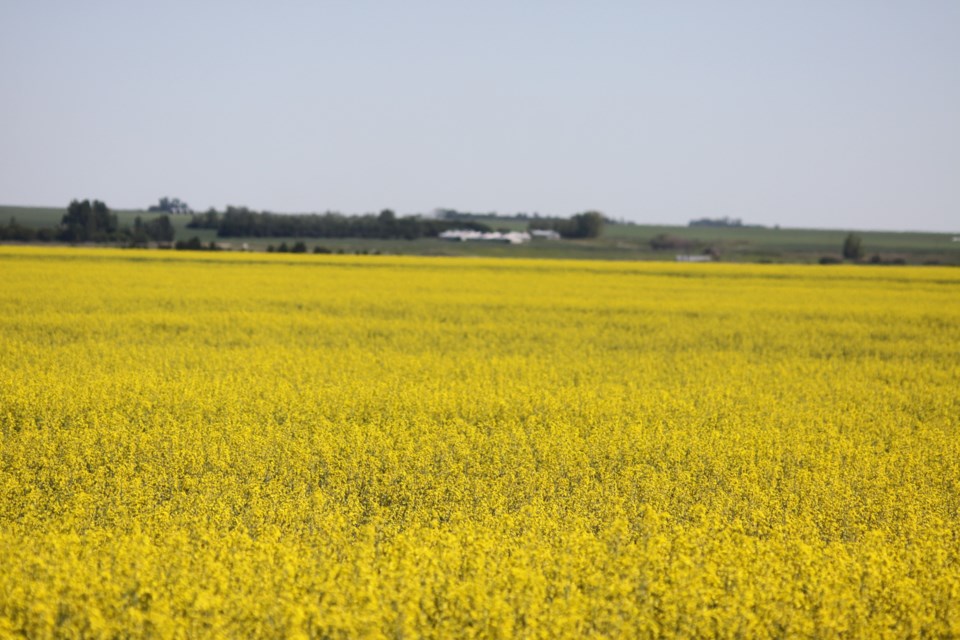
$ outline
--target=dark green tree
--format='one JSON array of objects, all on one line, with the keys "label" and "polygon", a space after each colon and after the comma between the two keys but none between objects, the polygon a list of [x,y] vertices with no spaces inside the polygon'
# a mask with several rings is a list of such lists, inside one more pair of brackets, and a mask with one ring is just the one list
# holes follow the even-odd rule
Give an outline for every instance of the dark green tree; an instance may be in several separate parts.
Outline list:
[{"label": "dark green tree", "polygon": [[173,242],[175,235],[175,231],[168,215],[164,214],[144,224],[144,229],[147,236],[151,239],[157,242]]},{"label": "dark green tree", "polygon": [[131,246],[138,247],[146,246],[149,240],[142,218],[138,216],[134,219],[134,224],[131,232],[130,241]]},{"label": "dark green tree", "polygon": [[602,231],[604,222],[604,218],[602,214],[596,211],[588,211],[586,212],[574,215],[572,219],[576,226],[577,237],[586,238],[594,238],[599,237]]},{"label": "dark green tree", "polygon": [[852,260],[859,260],[863,255],[862,241],[859,236],[851,232],[845,238],[842,249],[842,254],[845,259]]}]

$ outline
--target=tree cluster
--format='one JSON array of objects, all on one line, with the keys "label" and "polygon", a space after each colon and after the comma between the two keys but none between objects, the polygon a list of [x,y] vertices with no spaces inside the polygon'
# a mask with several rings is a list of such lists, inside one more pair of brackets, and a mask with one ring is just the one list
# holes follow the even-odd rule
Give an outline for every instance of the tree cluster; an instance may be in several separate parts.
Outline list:
[{"label": "tree cluster", "polygon": [[168,215],[162,215],[150,220],[145,223],[139,215],[135,218],[133,227],[130,231],[130,244],[136,246],[144,246],[150,241],[154,241],[160,243],[168,243],[173,242],[175,235],[175,230]]},{"label": "tree cluster", "polygon": [[175,198],[161,197],[157,205],[150,206],[148,209],[149,212],[159,212],[177,214],[187,214],[191,213],[191,209],[187,203]]},{"label": "tree cluster", "polygon": [[91,201],[87,200],[81,201],[73,200],[69,205],[66,212],[61,221],[61,231],[59,239],[68,242],[104,242],[117,240],[119,226],[116,214],[111,213],[105,204],[98,200]]},{"label": "tree cluster", "polygon": [[576,214],[567,219],[557,218],[543,218],[533,221],[528,225],[531,230],[553,230],[558,232],[562,237],[574,239],[595,238],[601,235],[605,221],[604,216],[598,211],[588,211],[583,213]]},{"label": "tree cluster", "polygon": [[[220,214],[212,207],[202,214],[194,214],[186,226],[195,229],[218,229],[220,222]],[[233,207],[228,207],[229,211]]]}]

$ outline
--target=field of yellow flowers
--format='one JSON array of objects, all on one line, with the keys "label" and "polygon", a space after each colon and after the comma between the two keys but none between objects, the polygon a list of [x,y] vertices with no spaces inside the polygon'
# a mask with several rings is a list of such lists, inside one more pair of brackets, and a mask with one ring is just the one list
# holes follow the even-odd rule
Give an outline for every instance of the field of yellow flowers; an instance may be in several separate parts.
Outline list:
[{"label": "field of yellow flowers", "polygon": [[529,637],[899,637],[960,635],[960,270],[950,268],[559,262],[518,260],[220,254],[2,247],[0,265],[0,637]]}]

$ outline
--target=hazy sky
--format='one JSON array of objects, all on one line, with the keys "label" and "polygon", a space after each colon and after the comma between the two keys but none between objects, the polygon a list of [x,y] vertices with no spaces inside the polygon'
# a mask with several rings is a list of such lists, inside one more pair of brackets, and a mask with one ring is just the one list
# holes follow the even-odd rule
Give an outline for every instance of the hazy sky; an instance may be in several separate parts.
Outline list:
[{"label": "hazy sky", "polygon": [[143,208],[165,195],[183,199],[196,209],[232,204],[285,212],[336,210],[352,214],[392,207],[400,213],[427,212],[435,208],[565,215],[588,209],[640,222],[685,223],[693,217],[733,216],[748,222],[791,226],[960,231],[960,0],[633,1],[333,2],[63,2],[0,0],[0,204],[66,205],[73,198],[98,198],[115,208]]}]

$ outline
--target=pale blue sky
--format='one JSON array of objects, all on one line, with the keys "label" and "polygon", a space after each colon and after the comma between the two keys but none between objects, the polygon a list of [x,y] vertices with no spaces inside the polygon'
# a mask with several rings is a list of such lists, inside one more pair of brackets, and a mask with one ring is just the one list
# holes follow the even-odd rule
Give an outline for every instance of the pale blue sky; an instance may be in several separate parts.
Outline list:
[{"label": "pale blue sky", "polygon": [[66,205],[73,198],[99,198],[116,208],[143,208],[165,195],[184,199],[196,209],[231,204],[287,212],[335,210],[356,214],[391,207],[402,214],[437,208],[567,215],[590,208],[638,222],[685,224],[690,218],[721,216],[786,226],[960,231],[960,0],[879,1],[471,2],[65,2],[0,0],[0,204]]}]

